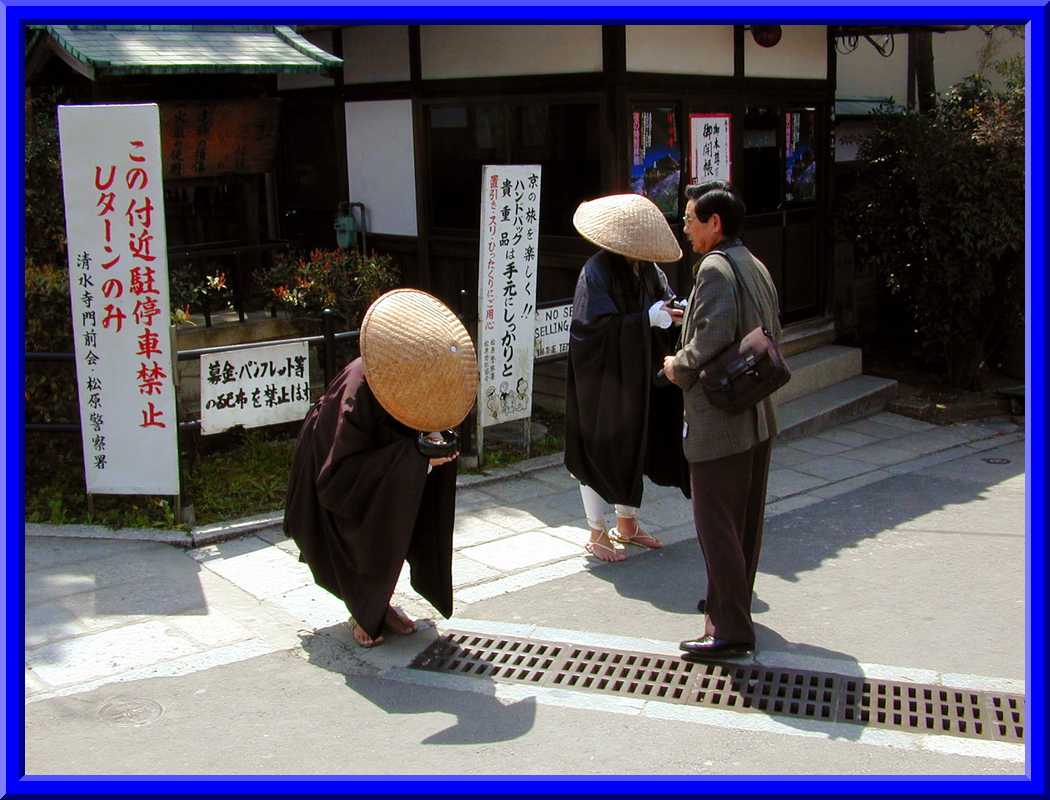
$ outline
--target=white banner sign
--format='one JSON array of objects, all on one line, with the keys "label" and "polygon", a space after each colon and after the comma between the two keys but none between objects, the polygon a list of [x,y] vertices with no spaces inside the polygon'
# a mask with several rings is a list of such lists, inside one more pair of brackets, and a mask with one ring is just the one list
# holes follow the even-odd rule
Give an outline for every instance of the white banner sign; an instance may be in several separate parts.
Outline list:
[{"label": "white banner sign", "polygon": [[572,303],[566,305],[537,310],[535,325],[535,356],[536,360],[568,354],[569,330],[572,319]]},{"label": "white banner sign", "polygon": [[690,165],[691,177],[690,183],[694,184],[712,180],[731,180],[730,134],[731,114],[690,114],[691,151]]},{"label": "white banner sign", "polygon": [[540,206],[541,170],[540,165],[485,165],[482,178],[479,277],[479,320],[478,341],[481,363],[479,394],[480,421],[483,426],[531,417],[538,252],[538,223]]},{"label": "white banner sign", "polygon": [[302,420],[310,408],[308,344],[303,342],[215,353],[200,356],[201,392],[201,431],[206,435],[222,432],[236,426],[248,428]]},{"label": "white banner sign", "polygon": [[86,486],[88,493],[178,495],[179,473],[168,273],[158,107],[150,104],[115,106],[59,106],[59,128],[70,276],[70,287]]}]

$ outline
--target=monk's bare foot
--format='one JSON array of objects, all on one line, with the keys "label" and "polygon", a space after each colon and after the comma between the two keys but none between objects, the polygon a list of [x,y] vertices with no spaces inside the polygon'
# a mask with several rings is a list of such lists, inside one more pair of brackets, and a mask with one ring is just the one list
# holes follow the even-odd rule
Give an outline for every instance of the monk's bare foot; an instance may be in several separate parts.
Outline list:
[{"label": "monk's bare foot", "polygon": [[404,635],[413,634],[416,630],[416,624],[401,608],[394,606],[389,606],[384,620],[386,628],[397,634]]},{"label": "monk's bare foot", "polygon": [[351,619],[350,622],[352,634],[356,643],[362,647],[369,648],[379,645],[384,641],[381,635],[373,639],[357,622]]}]

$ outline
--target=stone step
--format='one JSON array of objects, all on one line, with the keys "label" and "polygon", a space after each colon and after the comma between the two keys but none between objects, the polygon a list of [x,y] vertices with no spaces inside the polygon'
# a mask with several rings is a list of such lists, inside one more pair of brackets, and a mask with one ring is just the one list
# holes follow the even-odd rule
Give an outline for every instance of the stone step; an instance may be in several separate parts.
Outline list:
[{"label": "stone step", "polygon": [[792,374],[791,380],[773,395],[773,401],[778,407],[798,398],[812,393],[861,374],[862,370],[862,354],[860,349],[835,345],[823,345],[810,350],[786,357],[788,366]]},{"label": "stone step", "polygon": [[816,434],[820,431],[853,419],[871,415],[880,411],[897,395],[898,381],[866,375],[857,375],[850,378],[802,396],[778,406],[777,412],[780,429],[780,439],[785,440],[799,438]]}]

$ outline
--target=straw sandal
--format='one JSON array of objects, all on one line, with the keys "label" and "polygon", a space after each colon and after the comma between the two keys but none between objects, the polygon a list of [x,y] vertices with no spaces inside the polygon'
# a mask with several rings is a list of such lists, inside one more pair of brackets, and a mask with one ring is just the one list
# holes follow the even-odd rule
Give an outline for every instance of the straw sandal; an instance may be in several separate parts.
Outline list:
[{"label": "straw sandal", "polygon": [[650,534],[637,526],[635,533],[629,537],[624,535],[617,529],[610,531],[609,536],[610,540],[617,543],[625,545],[634,545],[646,549],[659,549],[663,547],[662,542]]},{"label": "straw sandal", "polygon": [[613,563],[625,560],[625,555],[617,551],[612,544],[611,536],[606,531],[602,534],[609,543],[607,544],[601,540],[602,536],[597,540],[590,540],[584,546],[586,551],[600,561]]}]

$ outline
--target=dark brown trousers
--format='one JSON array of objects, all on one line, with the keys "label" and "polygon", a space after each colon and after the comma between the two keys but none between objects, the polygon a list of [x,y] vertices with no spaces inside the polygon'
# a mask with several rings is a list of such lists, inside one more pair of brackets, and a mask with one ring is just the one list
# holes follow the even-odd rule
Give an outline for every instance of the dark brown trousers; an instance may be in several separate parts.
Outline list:
[{"label": "dark brown trousers", "polygon": [[706,566],[707,582],[705,633],[733,642],[754,644],[755,637],[751,614],[751,600],[762,540],[766,491],[772,444],[772,438],[745,452],[709,461],[689,463],[694,521]]}]

